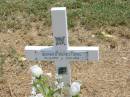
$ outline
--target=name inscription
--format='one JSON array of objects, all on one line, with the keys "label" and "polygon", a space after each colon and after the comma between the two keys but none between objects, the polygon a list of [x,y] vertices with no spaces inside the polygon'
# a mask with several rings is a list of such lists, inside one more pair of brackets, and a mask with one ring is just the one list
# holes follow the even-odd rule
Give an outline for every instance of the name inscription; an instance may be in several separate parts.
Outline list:
[{"label": "name inscription", "polygon": [[78,52],[71,52],[73,51],[69,52],[62,52],[54,51],[56,52],[49,51],[51,52],[47,51],[41,51],[40,53],[42,58],[46,60],[51,60],[49,59],[54,60],[59,60],[57,59],[61,60],[65,59],[69,60],[67,59],[72,60],[79,60],[77,59],[85,60],[83,59],[88,60],[88,52],[84,53]]}]

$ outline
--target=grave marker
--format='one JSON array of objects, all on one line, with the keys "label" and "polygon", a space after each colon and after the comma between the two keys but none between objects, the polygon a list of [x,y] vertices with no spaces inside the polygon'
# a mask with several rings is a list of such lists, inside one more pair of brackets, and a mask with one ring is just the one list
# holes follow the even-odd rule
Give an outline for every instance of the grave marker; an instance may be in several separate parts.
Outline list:
[{"label": "grave marker", "polygon": [[[54,42],[54,46],[26,46],[25,49],[25,53],[27,58],[31,60],[48,61],[54,61],[56,65],[56,70],[58,74],[63,76],[63,79],[62,79],[65,84],[65,85],[69,87],[71,84],[71,67],[69,63],[71,61],[81,60],[82,61],[88,60],[89,61],[94,61],[99,60],[99,48],[97,47],[84,47],[86,46],[81,47],[77,47],[69,46],[68,39],[67,19],[66,12],[66,8],[64,7],[56,7],[51,9],[52,22],[52,26]],[[69,91],[67,97],[72,97]]]}]

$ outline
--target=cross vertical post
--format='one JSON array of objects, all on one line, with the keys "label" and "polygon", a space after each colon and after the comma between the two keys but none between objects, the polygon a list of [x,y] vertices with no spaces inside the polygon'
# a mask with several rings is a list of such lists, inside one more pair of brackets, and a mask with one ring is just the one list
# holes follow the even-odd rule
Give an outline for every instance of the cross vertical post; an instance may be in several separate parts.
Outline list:
[{"label": "cross vertical post", "polygon": [[[62,53],[67,51],[68,47],[69,47],[68,38],[68,34],[67,19],[66,8],[64,7],[60,8],[62,7],[58,8],[60,7],[55,7],[57,8],[52,8],[51,10],[52,24],[52,28],[54,41],[54,45],[57,51]],[[61,57],[61,59],[60,60],[56,60],[55,62],[56,66],[56,70],[57,74],[62,76],[63,77],[62,80],[67,88],[69,88],[71,84],[71,68],[68,60],[66,60]],[[71,95],[69,89],[68,90],[68,95],[65,96],[70,97],[71,97]]]}]

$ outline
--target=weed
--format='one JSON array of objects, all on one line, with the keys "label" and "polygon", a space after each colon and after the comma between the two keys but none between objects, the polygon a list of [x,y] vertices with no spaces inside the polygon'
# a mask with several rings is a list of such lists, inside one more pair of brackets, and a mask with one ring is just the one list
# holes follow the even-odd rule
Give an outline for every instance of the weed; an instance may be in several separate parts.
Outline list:
[{"label": "weed", "polygon": [[[94,28],[92,27],[110,26],[116,26],[121,25],[130,26],[130,2],[129,0],[61,0],[63,1],[55,0],[50,0],[52,1],[44,0],[0,0],[0,29],[12,29],[10,28],[17,29],[25,29],[24,25],[26,25],[26,21],[23,25],[21,22],[21,21],[25,20],[29,22],[30,23],[35,20],[35,22],[38,21],[44,21],[44,22],[46,26],[50,26],[51,23],[50,12],[51,7],[58,7],[56,6],[63,7],[63,6],[67,7],[68,17],[68,23],[70,28],[72,28],[78,24],[79,22],[81,26],[88,27]],[[21,16],[22,18],[22,19],[17,17]],[[33,20],[32,18],[33,15]]]}]

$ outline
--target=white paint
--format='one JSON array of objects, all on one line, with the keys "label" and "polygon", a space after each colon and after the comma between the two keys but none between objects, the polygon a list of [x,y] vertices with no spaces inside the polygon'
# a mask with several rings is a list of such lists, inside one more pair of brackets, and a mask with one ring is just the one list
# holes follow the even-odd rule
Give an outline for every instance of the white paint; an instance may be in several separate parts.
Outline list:
[{"label": "white paint", "polygon": [[74,61],[79,60],[83,61],[86,60],[91,61],[95,61],[99,59],[98,52],[98,47],[70,47],[66,50],[64,51],[60,51],[56,49],[55,50],[55,45],[54,47],[50,46],[44,46],[46,47],[40,46],[28,46],[26,47],[25,48],[25,53],[28,59],[33,60],[40,60],[49,61],[47,60],[51,61],[62,60]]},{"label": "white paint", "polygon": [[[54,46],[26,46],[25,49],[25,53],[27,58],[31,60],[40,60],[51,61],[55,61],[56,67],[57,74],[60,67],[66,67],[67,71],[66,73],[62,74],[63,76],[63,80],[66,86],[67,85],[70,89],[71,79],[71,68],[69,62],[72,61],[78,60],[81,61],[98,61],[99,59],[99,48],[97,47],[84,47],[86,46],[80,47],[73,47],[69,46],[68,39],[67,19],[66,12],[66,8],[64,7],[56,7],[51,9],[52,21],[52,26],[54,42]],[[68,93],[67,97],[72,97],[69,92]]]},{"label": "white paint", "polygon": [[[53,33],[54,43],[55,47],[57,47],[57,49],[64,50],[66,50],[68,47],[68,34],[67,23],[66,8],[64,7],[55,7],[57,8],[52,8],[51,10],[52,24],[52,29]],[[56,45],[56,39],[54,39],[59,37],[62,37],[60,38],[64,37],[64,45]]]}]

